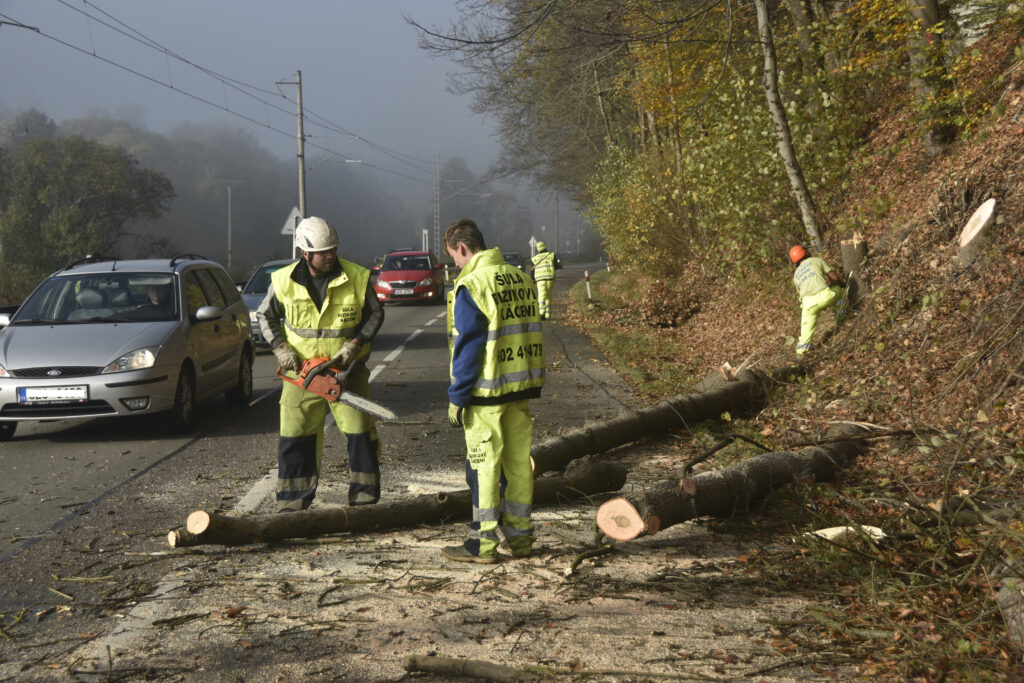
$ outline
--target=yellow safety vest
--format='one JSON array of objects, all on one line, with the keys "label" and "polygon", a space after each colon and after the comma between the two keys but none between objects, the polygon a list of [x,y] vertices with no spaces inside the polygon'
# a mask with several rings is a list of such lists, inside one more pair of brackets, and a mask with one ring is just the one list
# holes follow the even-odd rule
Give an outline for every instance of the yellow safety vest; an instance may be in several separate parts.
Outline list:
[{"label": "yellow safety vest", "polygon": [[448,299],[448,316],[449,344],[451,349],[455,334],[453,312],[454,301],[460,288],[467,289],[474,302],[488,320],[488,332],[482,368],[472,391],[474,397],[491,398],[542,387],[544,383],[545,367],[543,339],[535,284],[530,276],[507,264],[497,247],[476,254],[462,270]]},{"label": "yellow safety vest", "polygon": [[533,278],[538,281],[545,280],[553,280],[555,277],[555,252],[547,251],[537,253],[533,258],[534,267]]},{"label": "yellow safety vest", "polygon": [[794,271],[793,283],[797,290],[800,298],[814,295],[829,287],[830,283],[826,274],[833,269],[820,257],[809,257],[801,262]]},{"label": "yellow safety vest", "polygon": [[[340,258],[342,273],[328,284],[325,299],[320,309],[316,308],[305,286],[294,281],[290,276],[295,266],[286,266],[273,272],[271,278],[275,295],[285,311],[283,326],[285,338],[303,358],[334,356],[346,342],[356,336],[361,321],[369,277],[369,270]],[[362,344],[356,358],[362,358],[369,354],[370,344]]]}]

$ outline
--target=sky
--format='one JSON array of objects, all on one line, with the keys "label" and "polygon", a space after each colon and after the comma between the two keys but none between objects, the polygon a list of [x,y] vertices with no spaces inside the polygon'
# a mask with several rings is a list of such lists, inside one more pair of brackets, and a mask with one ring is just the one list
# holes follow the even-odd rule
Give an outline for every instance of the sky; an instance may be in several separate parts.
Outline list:
[{"label": "sky", "polygon": [[294,159],[297,152],[296,73],[301,72],[308,174],[321,163],[359,161],[370,171],[420,180],[429,192],[436,158],[464,157],[473,173],[482,175],[499,154],[491,123],[470,110],[470,98],[447,92],[447,74],[456,68],[450,61],[430,56],[418,48],[418,34],[402,15],[426,26],[446,27],[456,15],[454,0],[73,0],[0,0],[0,93],[0,109],[14,114],[34,107],[56,121],[97,114],[121,118],[162,134],[185,122],[234,124],[252,133],[263,146],[279,157]]}]

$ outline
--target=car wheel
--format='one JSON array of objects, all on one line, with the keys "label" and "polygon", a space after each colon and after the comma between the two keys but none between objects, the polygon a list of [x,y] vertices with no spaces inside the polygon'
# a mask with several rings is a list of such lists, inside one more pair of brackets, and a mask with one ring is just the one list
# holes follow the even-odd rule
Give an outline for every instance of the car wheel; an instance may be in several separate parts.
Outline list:
[{"label": "car wheel", "polygon": [[162,419],[164,431],[170,434],[178,434],[186,432],[193,426],[195,417],[195,381],[191,369],[187,367],[183,367],[180,373],[173,406],[170,410],[163,414]]},{"label": "car wheel", "polygon": [[231,405],[241,406],[249,404],[253,389],[253,366],[251,358],[247,352],[243,351],[239,364],[239,368],[238,381],[235,387],[225,392],[226,398]]},{"label": "car wheel", "polygon": [[13,438],[18,422],[0,422],[0,442],[10,441]]}]

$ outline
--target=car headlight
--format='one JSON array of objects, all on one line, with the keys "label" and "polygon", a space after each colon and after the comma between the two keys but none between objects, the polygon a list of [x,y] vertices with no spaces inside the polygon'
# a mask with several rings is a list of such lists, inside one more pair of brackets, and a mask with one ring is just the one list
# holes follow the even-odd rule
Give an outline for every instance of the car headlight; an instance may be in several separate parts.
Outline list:
[{"label": "car headlight", "polygon": [[156,359],[160,350],[160,346],[156,346],[136,350],[124,355],[107,365],[102,372],[103,374],[149,368],[155,365]]},{"label": "car headlight", "polygon": [[250,311],[249,314],[251,325],[255,326],[258,325],[257,315],[257,311]]},{"label": "car headlight", "polygon": [[421,280],[418,284],[418,286],[429,286],[431,285],[433,281],[432,277],[428,277]]},{"label": "car headlight", "polygon": [[3,365],[0,365],[0,377],[9,377],[11,376]]},{"label": "car headlight", "polygon": [[377,284],[381,289],[388,290],[392,289],[391,285],[386,281],[380,280],[378,280]]}]

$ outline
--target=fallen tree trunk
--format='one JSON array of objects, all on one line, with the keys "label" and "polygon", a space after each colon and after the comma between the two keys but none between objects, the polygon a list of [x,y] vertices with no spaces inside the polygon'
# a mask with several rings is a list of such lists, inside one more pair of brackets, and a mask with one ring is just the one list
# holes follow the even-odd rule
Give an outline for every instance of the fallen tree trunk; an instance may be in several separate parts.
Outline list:
[{"label": "fallen tree trunk", "polygon": [[562,470],[571,460],[585,455],[603,452],[639,440],[644,437],[718,417],[723,413],[761,405],[768,396],[772,385],[801,375],[803,371],[797,367],[782,367],[769,374],[758,371],[746,370],[738,373],[736,380],[726,381],[717,370],[698,385],[696,394],[679,395],[638,411],[628,412],[608,421],[588,424],[533,446],[531,453],[533,459],[535,476],[547,471]]},{"label": "fallen tree trunk", "polygon": [[[741,512],[760,502],[774,489],[799,480],[831,481],[839,470],[846,468],[865,447],[865,440],[851,440],[798,451],[775,451],[753,456],[734,466],[721,470],[704,472],[693,477],[681,480],[674,479],[655,485],[642,492],[612,499],[601,505],[597,513],[597,525],[607,537],[617,540],[629,540],[644,534],[653,534],[664,528],[702,516],[726,517]],[[826,431],[826,438],[855,435],[866,431],[864,427],[847,424],[836,424]]]},{"label": "fallen tree trunk", "polygon": [[[188,547],[207,544],[239,545],[277,541],[291,538],[310,537],[333,533],[371,531],[469,518],[472,505],[471,492],[466,490],[421,495],[391,503],[368,506],[344,507],[308,511],[262,515],[230,516],[202,510],[192,512],[187,518],[186,529],[170,531],[167,538],[171,547]],[[619,490],[626,482],[626,468],[619,463],[602,461],[593,456],[570,463],[563,475],[542,478],[535,481],[534,506],[578,499],[590,494]]]}]

